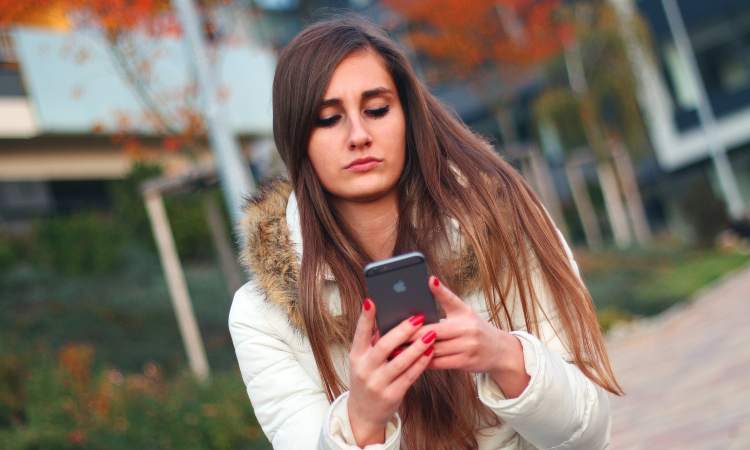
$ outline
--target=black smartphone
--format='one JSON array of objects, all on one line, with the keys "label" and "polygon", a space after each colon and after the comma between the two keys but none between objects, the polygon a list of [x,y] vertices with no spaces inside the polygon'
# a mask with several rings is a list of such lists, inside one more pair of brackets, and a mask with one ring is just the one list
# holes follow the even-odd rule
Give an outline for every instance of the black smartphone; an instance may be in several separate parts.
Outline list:
[{"label": "black smartphone", "polygon": [[439,319],[439,313],[434,299],[428,287],[428,275],[426,262],[423,254],[419,252],[413,252],[370,263],[365,266],[364,271],[368,295],[374,302],[376,306],[376,320],[381,336],[410,316],[420,313],[424,314],[426,323],[436,323]]}]

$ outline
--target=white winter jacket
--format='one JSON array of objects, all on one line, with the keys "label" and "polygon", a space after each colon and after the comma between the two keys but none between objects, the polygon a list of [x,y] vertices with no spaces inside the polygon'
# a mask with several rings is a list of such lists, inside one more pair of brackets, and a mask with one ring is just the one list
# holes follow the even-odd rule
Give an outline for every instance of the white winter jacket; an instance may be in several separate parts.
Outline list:
[{"label": "white winter jacket", "polygon": [[[347,409],[348,391],[329,404],[307,339],[301,329],[301,317],[296,306],[296,283],[302,246],[296,199],[286,183],[276,183],[248,208],[243,226],[247,239],[243,260],[254,270],[254,278],[236,292],[229,316],[229,327],[244,382],[258,422],[275,450],[329,450],[358,449],[349,424]],[[527,333],[520,308],[510,307],[513,319],[511,328],[522,344],[526,370],[530,377],[529,385],[517,398],[506,399],[496,384],[486,374],[476,374],[476,382],[480,400],[499,416],[502,425],[483,430],[477,437],[480,450],[541,449],[575,449],[598,450],[608,446],[611,422],[607,392],[588,379],[575,365],[554,330],[555,318],[545,284],[537,276],[534,287],[549,318],[540,323],[540,337]],[[396,450],[400,448],[401,421],[397,413],[387,426],[385,443],[367,446],[366,450]],[[348,383],[348,349],[334,347],[331,355],[343,383]],[[339,298],[334,279],[327,277],[324,288],[333,312],[340,311]],[[463,297],[481,317],[489,317],[480,291]],[[574,270],[579,271],[568,248]]]}]

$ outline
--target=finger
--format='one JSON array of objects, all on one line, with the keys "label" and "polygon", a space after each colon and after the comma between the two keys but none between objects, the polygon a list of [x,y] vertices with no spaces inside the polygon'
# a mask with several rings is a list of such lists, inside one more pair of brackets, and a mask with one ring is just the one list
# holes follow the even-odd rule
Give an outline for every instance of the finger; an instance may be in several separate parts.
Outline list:
[{"label": "finger", "polygon": [[434,343],[434,349],[435,357],[440,358],[468,352],[470,342],[466,339],[460,337],[443,341],[444,340]]},{"label": "finger", "polygon": [[424,322],[424,315],[418,314],[403,321],[380,338],[373,348],[374,351],[375,363],[380,364],[385,361],[392,351],[402,344],[406,342],[417,332]]},{"label": "finger", "polygon": [[435,331],[439,337],[440,341],[453,339],[461,337],[467,334],[467,328],[463,322],[463,321],[458,318],[453,319],[449,318],[446,318],[437,323],[424,325],[412,339],[414,341],[430,331]]},{"label": "finger", "polygon": [[433,295],[443,309],[447,316],[448,316],[455,312],[464,311],[468,306],[435,276],[431,276],[428,281],[429,287]]},{"label": "finger", "polygon": [[363,353],[369,348],[373,334],[373,329],[375,326],[375,306],[371,299],[366,298],[363,303],[362,309],[355,331],[352,343],[352,351],[359,354]]},{"label": "finger", "polygon": [[429,363],[429,367],[432,369],[461,369],[465,367],[467,363],[467,356],[462,353],[445,356],[434,356]]},{"label": "finger", "polygon": [[433,330],[418,339],[401,352],[386,365],[383,372],[383,378],[389,382],[397,378],[410,367],[431,348],[435,342],[437,335]]},{"label": "finger", "polygon": [[380,337],[380,333],[376,326],[374,327],[370,341],[370,346],[374,346],[376,344]]},{"label": "finger", "polygon": [[407,391],[428,367],[433,356],[429,349],[420,353],[417,359],[390,384],[386,391],[393,390],[398,397],[402,397]]}]

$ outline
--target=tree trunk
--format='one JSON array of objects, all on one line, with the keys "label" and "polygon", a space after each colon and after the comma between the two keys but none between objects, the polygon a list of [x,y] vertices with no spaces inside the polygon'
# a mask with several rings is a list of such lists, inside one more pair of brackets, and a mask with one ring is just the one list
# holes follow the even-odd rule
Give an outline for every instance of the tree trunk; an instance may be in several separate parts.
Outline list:
[{"label": "tree trunk", "polygon": [[515,126],[515,122],[510,108],[503,102],[502,102],[495,106],[495,117],[503,139],[503,146],[507,149],[517,149],[519,141]]},{"label": "tree trunk", "polygon": [[612,151],[615,168],[622,184],[624,197],[636,240],[641,245],[646,245],[652,240],[652,234],[647,219],[635,172],[631,158],[627,150],[621,142],[613,142]]},{"label": "tree trunk", "polygon": [[597,217],[592,205],[585,181],[581,173],[580,163],[568,160],[565,164],[565,169],[575,205],[582,224],[585,237],[588,247],[593,250],[601,248],[602,242],[601,233],[597,221]]},{"label": "tree trunk", "polygon": [[616,176],[611,164],[607,161],[599,161],[596,167],[604,199],[606,209],[614,237],[616,245],[621,248],[626,248],[632,244],[632,238],[624,205],[622,199]]},{"label": "tree trunk", "polygon": [[558,193],[556,189],[547,163],[544,157],[538,149],[532,146],[529,150],[529,157],[532,174],[536,181],[536,185],[542,201],[553,220],[564,235],[569,238],[569,234],[567,226],[564,219]]}]

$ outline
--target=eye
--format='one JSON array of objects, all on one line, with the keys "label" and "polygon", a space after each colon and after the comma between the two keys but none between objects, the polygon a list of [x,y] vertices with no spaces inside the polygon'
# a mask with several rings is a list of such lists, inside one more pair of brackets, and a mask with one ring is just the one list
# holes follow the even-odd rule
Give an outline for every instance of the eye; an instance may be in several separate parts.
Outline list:
[{"label": "eye", "polygon": [[381,117],[387,114],[390,108],[389,105],[386,105],[382,107],[377,109],[370,109],[366,110],[366,114],[367,114],[373,117]]},{"label": "eye", "polygon": [[315,122],[316,126],[323,127],[328,127],[332,126],[340,120],[341,116],[341,115],[337,114],[335,115],[330,117],[324,118],[318,118]]}]

